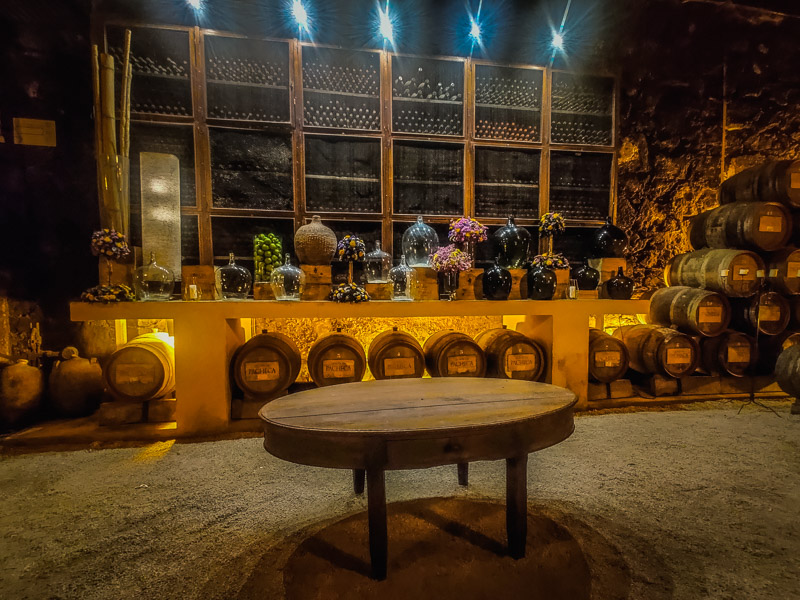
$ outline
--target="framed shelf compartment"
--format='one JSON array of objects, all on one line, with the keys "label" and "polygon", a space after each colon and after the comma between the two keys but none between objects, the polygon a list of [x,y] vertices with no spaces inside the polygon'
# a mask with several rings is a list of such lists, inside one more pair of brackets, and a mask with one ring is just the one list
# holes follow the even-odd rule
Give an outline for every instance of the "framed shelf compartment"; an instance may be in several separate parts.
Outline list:
[{"label": "framed shelf compartment", "polygon": [[288,253],[294,257],[294,219],[273,218],[268,216],[242,216],[212,215],[211,220],[213,259],[216,266],[228,264],[230,251],[234,253],[237,264],[241,264],[253,273],[255,265],[253,255],[253,238],[259,234],[275,233],[282,241],[282,254]]},{"label": "framed shelf compartment", "polygon": [[[131,52],[130,56],[132,76],[131,93],[131,110],[132,118],[142,115],[164,115],[174,117],[191,117],[193,113],[191,82],[190,39],[189,32],[185,30],[144,27],[131,27]],[[106,30],[107,51],[114,58],[116,77],[116,92],[118,97],[121,89],[125,27],[109,25]]]},{"label": "framed shelf compartment", "polygon": [[464,128],[464,61],[456,59],[441,59],[423,58],[391,55],[392,106],[392,132],[401,133],[453,136],[463,136]]},{"label": "framed shelf compartment", "polygon": [[361,138],[334,136],[313,136],[309,134],[305,136],[305,172],[306,212],[343,213],[369,213],[382,214],[381,175],[381,142],[379,138]]},{"label": "framed shelf compartment", "polygon": [[288,42],[260,40],[205,34],[204,41],[207,110],[209,118],[242,121],[289,123],[291,118],[289,84],[290,60]]},{"label": "framed shelf compartment", "polygon": [[380,109],[380,56],[379,52],[348,50],[302,45],[302,73],[303,123],[305,127],[319,127],[354,130],[379,131],[381,126]]},{"label": "framed shelf compartment", "polygon": [[395,140],[393,144],[393,187],[394,199],[393,214],[410,215],[422,214],[455,216],[464,214],[464,145],[455,143],[401,140]]},{"label": "framed shelf compartment", "polygon": [[237,130],[213,127],[209,129],[210,141],[212,197],[212,208],[284,211],[293,211],[293,162],[291,133],[284,134],[261,131]]},{"label": "framed shelf compartment", "polygon": [[599,222],[610,214],[612,188],[611,179],[613,160],[613,153],[559,151],[553,150],[550,155],[550,182],[549,211],[559,212],[568,220]]},{"label": "framed shelf compartment", "polygon": [[541,142],[543,70],[538,68],[503,67],[494,65],[475,64],[475,139],[535,142]]},{"label": "framed shelf compartment", "polygon": [[523,219],[539,219],[539,179],[541,151],[537,149],[514,149],[479,146],[475,148],[475,213],[477,217],[500,218],[511,216]]},{"label": "framed shelf compartment", "polygon": [[551,143],[559,144],[612,146],[614,142],[614,93],[615,83],[614,78],[584,75],[556,71],[552,72],[551,122]]}]

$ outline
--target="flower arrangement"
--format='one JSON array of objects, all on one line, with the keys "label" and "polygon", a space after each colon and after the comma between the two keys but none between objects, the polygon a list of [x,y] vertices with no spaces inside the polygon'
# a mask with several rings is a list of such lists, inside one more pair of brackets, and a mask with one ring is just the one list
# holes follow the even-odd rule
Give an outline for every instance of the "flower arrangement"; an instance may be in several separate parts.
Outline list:
[{"label": "flower arrangement", "polygon": [[93,232],[91,240],[91,251],[94,256],[101,256],[113,260],[119,260],[130,254],[130,250],[123,234],[119,233],[113,229],[107,228]]},{"label": "flower arrangement", "polygon": [[561,254],[542,254],[534,257],[532,262],[536,266],[542,266],[549,269],[569,269],[569,260]]},{"label": "flower arrangement", "polygon": [[337,243],[337,256],[339,261],[347,261],[351,262],[363,260],[364,259],[366,250],[364,242],[358,237],[348,234]]},{"label": "flower arrangement", "polygon": [[470,269],[472,264],[470,255],[464,251],[460,249],[454,244],[438,248],[436,252],[431,255],[432,268],[437,272],[450,273],[457,273]]},{"label": "flower arrangement", "polygon": [[341,283],[337,286],[332,288],[329,297],[330,300],[341,303],[359,303],[367,301],[371,299],[365,289],[353,283]]},{"label": "flower arrangement", "polygon": [[132,301],[134,298],[131,288],[122,284],[110,284],[108,285],[99,285],[91,288],[83,292],[81,296],[81,301],[96,303],[110,303],[128,301]]},{"label": "flower arrangement", "polygon": [[539,232],[541,237],[550,237],[564,232],[566,225],[564,217],[559,213],[553,212],[549,212],[540,216]]},{"label": "flower arrangement", "polygon": [[460,244],[485,242],[488,238],[487,233],[487,227],[483,225],[473,218],[465,216],[451,221],[449,230],[448,239],[453,242]]}]

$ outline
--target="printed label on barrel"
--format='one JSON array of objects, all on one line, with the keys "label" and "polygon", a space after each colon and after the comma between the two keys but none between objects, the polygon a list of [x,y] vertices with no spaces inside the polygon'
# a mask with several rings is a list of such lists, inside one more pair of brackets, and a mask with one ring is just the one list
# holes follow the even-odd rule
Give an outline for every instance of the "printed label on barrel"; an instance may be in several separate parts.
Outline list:
[{"label": "printed label on barrel", "polygon": [[723,308],[720,306],[700,306],[698,313],[698,323],[721,323],[723,315]]},{"label": "printed label on barrel", "polygon": [[763,215],[759,221],[759,232],[774,232],[779,233],[782,231],[783,221],[783,217],[778,216]]},{"label": "printed label on barrel", "polygon": [[739,268],[735,270],[733,279],[738,280],[755,280],[755,273],[751,269],[747,268]]},{"label": "printed label on barrel", "polygon": [[619,367],[621,363],[621,354],[616,351],[605,351],[596,353],[594,358],[596,367]]},{"label": "printed label on barrel", "polygon": [[776,305],[768,305],[764,304],[759,306],[759,317],[758,317],[760,321],[767,321],[771,322],[778,321],[781,319],[782,312],[780,307]]},{"label": "printed label on barrel", "polygon": [[270,361],[266,362],[249,362],[244,364],[245,370],[245,381],[269,381],[279,379],[280,375],[279,363],[276,361]]},{"label": "printed label on barrel", "polygon": [[415,362],[413,357],[400,357],[398,358],[388,358],[384,359],[384,374],[387,376],[394,376],[415,375]]},{"label": "printed label on barrel", "polygon": [[795,278],[800,277],[800,262],[787,262],[787,278]]},{"label": "printed label on barrel", "polygon": [[794,173],[791,173],[790,182],[790,187],[793,189],[800,188],[800,173],[796,172],[792,172]]},{"label": "printed label on barrel", "polygon": [[667,358],[666,360],[667,364],[671,365],[690,364],[693,358],[693,352],[691,348],[667,348]]},{"label": "printed label on barrel", "polygon": [[322,365],[324,378],[347,378],[355,376],[355,364],[354,360],[323,360]]},{"label": "printed label on barrel", "polygon": [[524,354],[509,354],[506,355],[506,363],[505,368],[506,374],[510,374],[514,372],[525,371],[531,371],[535,369],[536,365],[536,356],[530,353]]},{"label": "printed label on barrel", "polygon": [[115,381],[118,385],[133,384],[151,384],[155,382],[155,366],[137,363],[124,363],[117,365],[115,373]]},{"label": "printed label on barrel", "polygon": [[728,346],[727,351],[727,363],[744,363],[746,364],[750,362],[750,346]]},{"label": "printed label on barrel", "polygon": [[460,355],[458,356],[450,356],[447,360],[447,373],[448,375],[469,373],[477,371],[477,355]]}]

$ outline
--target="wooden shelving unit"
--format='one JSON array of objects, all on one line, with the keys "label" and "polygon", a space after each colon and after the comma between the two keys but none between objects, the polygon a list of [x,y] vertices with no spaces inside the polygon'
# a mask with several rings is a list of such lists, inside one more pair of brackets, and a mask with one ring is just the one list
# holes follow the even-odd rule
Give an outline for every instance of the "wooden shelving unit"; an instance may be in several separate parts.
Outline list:
[{"label": "wooden shelving unit", "polygon": [[[453,216],[473,215],[495,230],[512,214],[520,224],[534,229],[539,213],[554,209],[566,214],[570,240],[584,239],[585,228],[598,226],[616,208],[617,79],[611,76],[583,75],[527,65],[501,65],[471,58],[406,56],[380,50],[349,50],[284,39],[257,39],[195,27],[137,25],[133,28],[133,164],[139,151],[176,153],[180,160],[183,264],[220,264],[231,250],[249,267],[251,235],[265,230],[279,233],[290,251],[294,231],[317,213],[340,235],[351,231],[371,240],[381,238],[384,249],[398,256],[401,232],[422,213],[442,234]],[[106,22],[102,30],[106,51],[120,55],[124,23]],[[132,164],[132,222],[139,211],[138,173]],[[137,226],[132,227],[132,242],[137,243]]]}]

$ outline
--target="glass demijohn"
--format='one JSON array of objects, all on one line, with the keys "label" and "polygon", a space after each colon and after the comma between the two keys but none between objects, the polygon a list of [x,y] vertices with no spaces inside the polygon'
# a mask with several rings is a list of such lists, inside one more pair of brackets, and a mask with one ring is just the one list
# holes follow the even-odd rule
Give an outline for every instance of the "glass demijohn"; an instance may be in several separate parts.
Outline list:
[{"label": "glass demijohn", "polygon": [[381,242],[376,240],[375,249],[365,256],[367,283],[384,283],[389,281],[389,273],[392,267],[392,260],[389,254],[381,250]]},{"label": "glass demijohn", "polygon": [[439,240],[436,231],[431,227],[425,224],[422,217],[418,215],[417,222],[406,230],[403,235],[402,242],[403,253],[406,257],[409,267],[427,267],[431,266],[431,255],[439,248]]},{"label": "glass demijohn", "polygon": [[166,301],[170,299],[174,288],[174,277],[171,271],[165,267],[157,264],[155,253],[151,251],[149,263],[136,269],[134,276],[134,286],[137,300],[142,301]]},{"label": "glass demijohn", "polygon": [[252,275],[247,269],[235,263],[234,255],[231,251],[229,255],[229,264],[225,266],[218,268],[216,272],[217,284],[221,297],[229,300],[246,299],[251,288],[252,280]]},{"label": "glass demijohn", "polygon": [[273,270],[271,278],[271,286],[276,299],[279,300],[300,300],[302,287],[305,281],[305,275],[302,270],[292,265],[290,261],[290,255],[286,253],[284,264],[280,267]]},{"label": "glass demijohn", "polygon": [[389,278],[393,285],[393,300],[398,301],[408,301],[412,300],[412,291],[414,283],[415,273],[407,264],[405,254],[400,258],[400,264],[389,271]]}]

